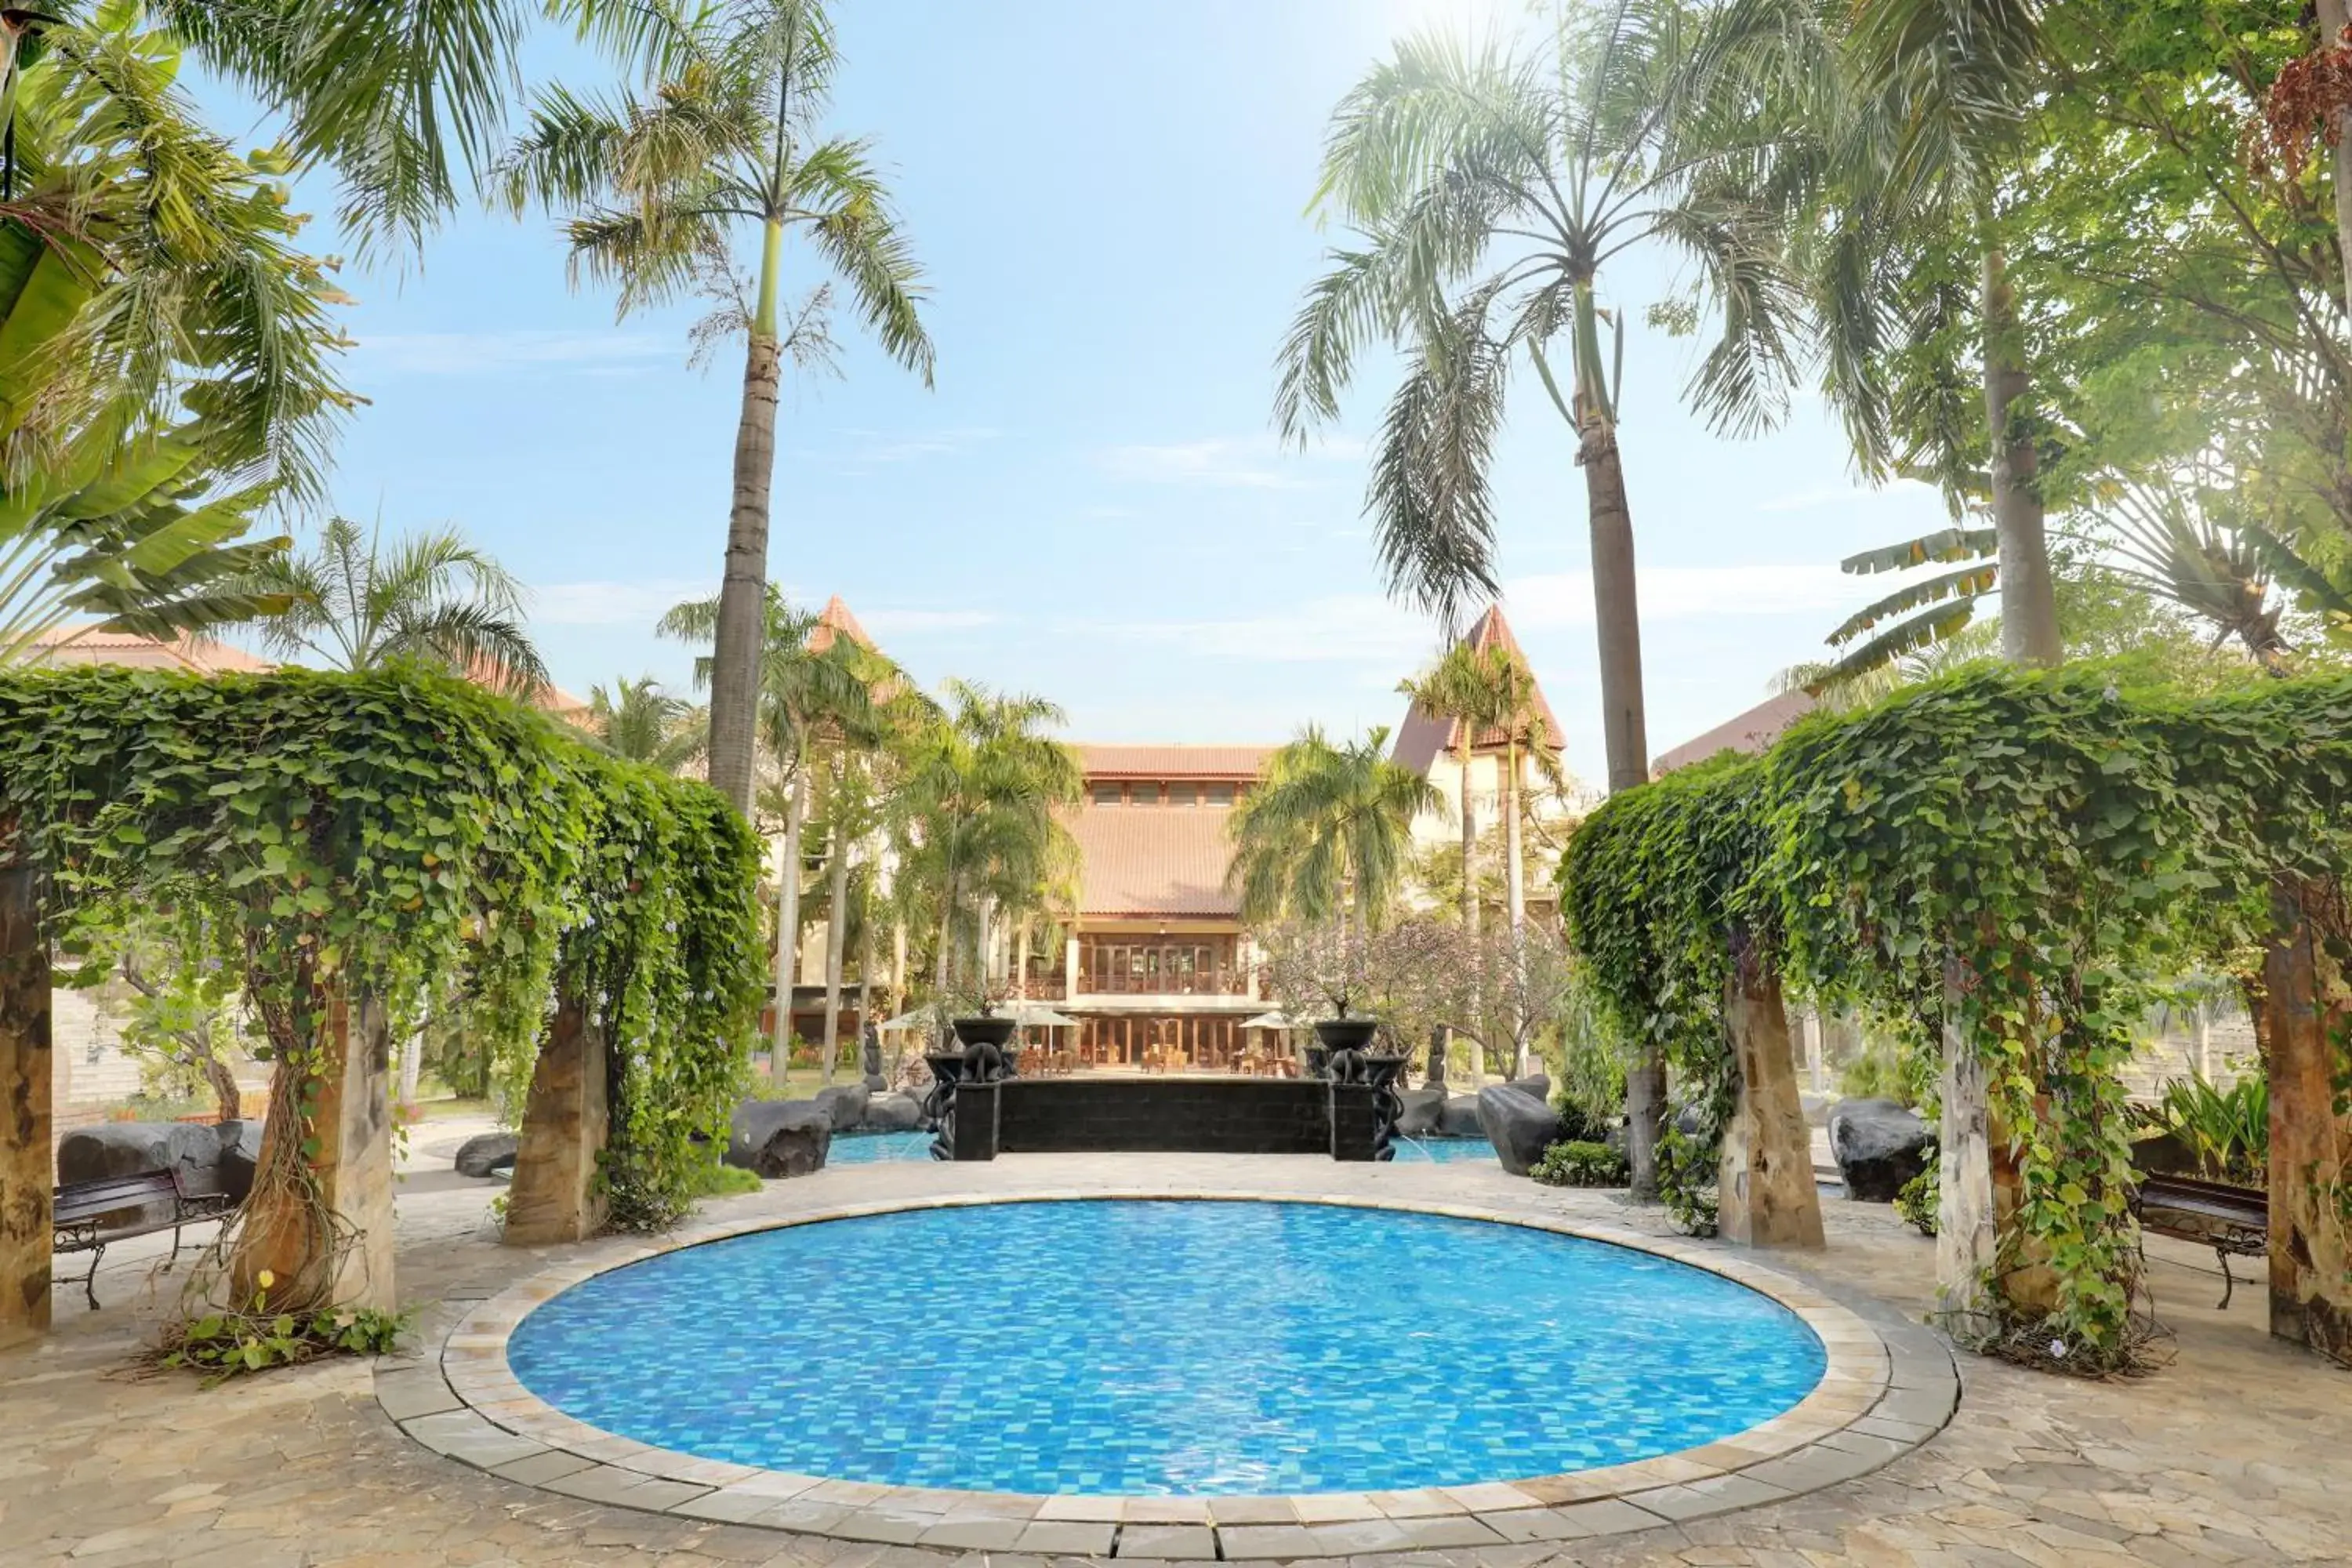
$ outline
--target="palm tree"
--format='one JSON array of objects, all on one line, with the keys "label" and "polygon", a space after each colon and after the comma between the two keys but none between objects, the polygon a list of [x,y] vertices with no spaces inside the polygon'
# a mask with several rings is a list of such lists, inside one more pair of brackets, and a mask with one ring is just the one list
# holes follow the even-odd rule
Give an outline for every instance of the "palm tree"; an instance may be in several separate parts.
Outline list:
[{"label": "palm tree", "polygon": [[1444,798],[1424,776],[1386,756],[1387,729],[1376,726],[1360,740],[1335,743],[1311,723],[1265,760],[1258,784],[1234,808],[1227,827],[1234,847],[1226,884],[1239,893],[1244,921],[1348,920],[1351,910],[1358,928],[1368,931],[1382,924],[1404,881],[1411,856],[1411,824],[1422,811],[1444,811]]},{"label": "palm tree", "polygon": [[948,995],[956,924],[969,900],[976,952],[983,955],[973,978],[985,981],[984,951],[990,911],[1013,916],[1043,910],[1064,900],[1077,868],[1077,846],[1058,814],[1078,803],[1083,791],[1084,769],[1075,751],[1045,732],[1065,721],[1061,709],[1039,697],[995,692],[977,683],[950,680],[944,711],[919,735],[910,753],[896,814],[902,882],[925,888],[936,904],[933,998],[943,1003]]},{"label": "palm tree", "polygon": [[385,548],[378,529],[362,530],[350,520],[333,516],[322,527],[315,552],[268,558],[246,581],[249,591],[283,600],[285,606],[255,621],[267,646],[283,657],[309,656],[333,668],[356,672],[375,668],[394,658],[422,658],[520,696],[532,695],[550,684],[547,671],[522,623],[522,586],[504,568],[454,531],[446,529],[404,536]]},{"label": "palm tree", "polygon": [[1423,677],[1402,683],[1400,690],[1431,715],[1454,721],[1457,759],[1463,777],[1463,901],[1465,926],[1475,934],[1480,923],[1473,892],[1476,837],[1468,793],[1473,744],[1493,744],[1498,736],[1505,753],[1498,761],[1497,808],[1502,820],[1506,849],[1506,909],[1511,931],[1520,934],[1525,927],[1523,752],[1554,784],[1564,783],[1557,739],[1532,671],[1517,647],[1499,643],[1480,646],[1465,640],[1455,643]]},{"label": "palm tree", "polygon": [[2216,465],[2200,463],[2150,477],[2108,472],[2094,482],[2094,536],[2117,550],[2105,569],[2213,628],[2216,642],[2234,639],[2268,674],[2292,674],[2294,647],[2281,625],[2284,605],[2273,592],[2281,584],[2295,591],[2325,618],[2340,626],[2352,616],[2352,600],[2281,538],[2282,531],[2252,515],[2249,491]]},{"label": "palm tree", "polygon": [[610,690],[600,685],[591,689],[590,728],[597,739],[614,754],[672,772],[699,754],[703,739],[700,712],[692,703],[668,693],[650,676],[633,680],[619,679]]},{"label": "palm tree", "polygon": [[[733,295],[721,324],[746,336],[747,353],[734,458],[733,496],[711,663],[709,782],[747,813],[751,806],[777,407],[785,336],[779,303],[786,236],[804,235],[825,268],[841,278],[885,350],[930,384],[934,353],[918,311],[920,274],[865,141],[814,136],[837,64],[831,26],[818,0],[745,0],[688,10],[674,0],[642,0],[655,80],[635,99],[594,100],[558,89],[540,95],[528,131],[499,166],[499,191],[518,214],[537,204],[568,211],[572,277],[617,284],[622,314],[702,288]],[[740,224],[758,226],[761,260],[748,302],[736,280],[730,240]]]},{"label": "palm tree", "polygon": [[[862,731],[873,721],[869,670],[856,643],[823,634],[821,616],[793,606],[771,584],[763,594],[764,629],[758,674],[758,739],[773,769],[770,816],[782,818],[783,837],[777,912],[776,1003],[773,1023],[774,1065],[780,1074],[789,1066],[790,1015],[799,942],[801,880],[806,868],[802,840],[807,815],[810,775],[827,738],[845,730]],[[661,634],[709,647],[723,624],[724,596],[675,605],[657,624]],[[696,685],[716,684],[718,659],[708,654],[696,660]]]},{"label": "palm tree", "polygon": [[315,500],[335,423],[353,404],[334,363],[342,341],[331,310],[348,301],[328,279],[327,265],[294,246],[304,218],[287,208],[282,163],[263,153],[244,159],[200,123],[192,101],[173,84],[180,55],[168,37],[141,25],[136,7],[107,7],[86,24],[10,25],[0,65],[0,142],[7,150],[9,195],[0,198],[0,481],[16,505],[41,505],[45,488],[79,489],[98,464],[132,456],[119,449],[159,437],[173,459],[163,476],[184,498],[203,494],[200,476],[221,476],[220,498],[267,481],[299,500]]},{"label": "palm tree", "polygon": [[[821,1053],[823,1080],[830,1085],[837,1065],[844,972],[853,924],[861,939],[861,1019],[871,954],[871,868],[859,866],[858,857],[887,824],[887,794],[903,773],[907,751],[939,711],[891,659],[835,630],[833,646],[846,649],[869,695],[868,708],[856,721],[829,724],[820,732],[821,760],[825,782],[822,810],[828,873],[825,910],[824,1016]],[[852,900],[852,879],[858,883],[859,897]]]},{"label": "palm tree", "polygon": [[[2024,311],[2011,271],[2010,240],[2036,101],[2053,87],[2038,5],[2027,0],[1863,0],[1827,8],[1815,0],[1760,0],[1744,9],[1754,30],[1748,39],[1804,97],[1799,113],[1839,121],[1810,191],[1813,225],[1825,237],[1807,244],[1826,348],[1826,391],[1842,411],[1864,470],[1875,478],[1908,473],[1937,481],[1957,521],[1980,505],[1990,513],[1990,530],[1954,530],[1872,554],[1955,563],[1997,555],[2003,656],[2015,664],[2051,665],[2063,658],[2039,474],[2041,437]],[[1966,623],[1965,605],[1991,586],[1990,569],[1969,564],[1864,612],[1871,619],[1927,606],[1844,662],[1853,669],[1915,649]],[[1963,347],[1973,348],[1981,403],[1970,407]]]},{"label": "palm tree", "polygon": [[[1331,253],[1332,269],[1312,286],[1279,355],[1276,422],[1293,439],[1335,419],[1360,354],[1384,341],[1403,348],[1409,364],[1378,435],[1367,506],[1390,587],[1449,622],[1469,597],[1495,593],[1494,522],[1486,473],[1511,373],[1523,357],[1575,436],[1587,489],[1610,788],[1643,783],[1648,765],[1631,520],[1616,433],[1622,319],[1600,302],[1602,268],[1648,240],[1695,261],[1701,289],[1719,309],[1721,333],[1687,391],[1717,426],[1743,432],[1770,424],[1793,358],[1787,321],[1798,300],[1778,265],[1784,216],[1769,194],[1790,141],[1740,132],[1698,93],[1701,28],[1678,0],[1617,0],[1557,15],[1548,58],[1467,47],[1434,35],[1408,40],[1343,100],[1333,119],[1316,205],[1350,223],[1358,238]],[[1555,353],[1565,353],[1569,393],[1553,373]]]},{"label": "palm tree", "polygon": [[420,0],[408,4],[352,4],[351,0],[146,0],[143,10],[208,68],[282,117],[287,154],[297,170],[329,167],[340,177],[337,223],[364,258],[414,253],[440,219],[462,201],[472,180],[491,169],[504,136],[509,105],[521,93],[520,58],[530,39],[532,8],[617,58],[657,58],[672,5],[662,0],[548,0],[539,8],[502,0]]}]

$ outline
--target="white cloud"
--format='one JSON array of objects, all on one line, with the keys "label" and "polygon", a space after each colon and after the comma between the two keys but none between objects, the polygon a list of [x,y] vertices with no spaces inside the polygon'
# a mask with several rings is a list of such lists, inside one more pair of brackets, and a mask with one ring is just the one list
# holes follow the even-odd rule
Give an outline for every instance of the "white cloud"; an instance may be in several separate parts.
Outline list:
[{"label": "white cloud", "polygon": [[356,349],[365,363],[389,374],[467,375],[560,368],[574,373],[632,374],[664,359],[683,363],[684,347],[676,338],[661,334],[625,331],[517,331],[460,333],[387,333],[362,335]]},{"label": "white cloud", "polygon": [[1318,465],[1353,462],[1362,458],[1364,444],[1354,437],[1334,437],[1319,442],[1303,453],[1286,449],[1270,436],[1242,437],[1216,437],[1181,443],[1120,445],[1099,453],[1098,464],[1112,478],[1133,482],[1266,489],[1298,489],[1322,481],[1323,476],[1315,471]]},{"label": "white cloud", "polygon": [[1891,500],[1906,502],[1918,499],[1937,500],[1938,493],[1934,487],[1914,479],[1901,479],[1878,488],[1853,485],[1822,486],[1755,503],[1755,510],[1769,513],[1789,513],[1838,506],[1876,504]]},{"label": "white cloud", "polygon": [[536,588],[531,595],[531,620],[543,625],[580,626],[632,626],[648,631],[663,614],[680,602],[710,596],[714,585],[708,581],[688,579],[656,579],[629,581],[591,581],[544,584]]},{"label": "white cloud", "polygon": [[1349,595],[1309,601],[1285,614],[1244,617],[1073,623],[1066,629],[1089,637],[1178,649],[1192,657],[1225,658],[1267,663],[1382,661],[1408,665],[1429,653],[1435,637],[1430,622],[1375,595]]},{"label": "white cloud", "polygon": [[[1638,568],[1638,607],[1643,621],[1811,612],[1850,605],[1856,595],[1855,580],[1841,572],[1833,562],[1738,564],[1709,567],[1654,566]],[[1594,621],[1593,592],[1590,572],[1580,571],[1525,576],[1506,584],[1505,609],[1514,623],[1525,627],[1587,626]]]},{"label": "white cloud", "polygon": [[860,623],[877,637],[887,636],[911,636],[967,630],[1000,624],[1003,617],[996,613],[983,610],[906,608],[879,608],[857,613]]},{"label": "white cloud", "polygon": [[846,468],[855,468],[906,462],[929,458],[965,454],[997,437],[1002,433],[994,428],[971,426],[929,431],[891,432],[868,429],[850,429],[840,432],[853,442],[845,450],[835,448],[821,454],[840,459]]}]

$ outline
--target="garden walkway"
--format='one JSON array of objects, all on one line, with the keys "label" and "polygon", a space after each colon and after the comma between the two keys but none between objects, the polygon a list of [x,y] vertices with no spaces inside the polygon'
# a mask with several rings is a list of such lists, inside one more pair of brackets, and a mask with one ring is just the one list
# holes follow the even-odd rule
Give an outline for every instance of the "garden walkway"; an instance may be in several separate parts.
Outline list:
[{"label": "garden walkway", "polygon": [[[1586,1542],[1485,1547],[1353,1560],[1360,1564],[1517,1568],[1560,1563],[1801,1566],[2352,1563],[2352,1378],[2265,1338],[2260,1290],[2241,1290],[2229,1314],[2211,1310],[2220,1286],[2207,1253],[2156,1240],[2154,1279],[2163,1314],[2180,1332],[2175,1363],[2135,1384],[2077,1384],[1963,1357],[1966,1394],[1953,1424],[1922,1448],[1861,1479],[1760,1508]],[[60,1305],[58,1333],[38,1348],[0,1354],[0,1563],[207,1564],[770,1563],[854,1568],[950,1568],[955,1555],[711,1524],[587,1502],[505,1481],[431,1452],[402,1434],[378,1406],[365,1363],[334,1363],[199,1392],[189,1380],[122,1375],[140,1322],[135,1293],[120,1283],[106,1312]],[[1626,1212],[1599,1194],[1550,1192],[1475,1165],[1342,1166],[1314,1160],[1192,1156],[1026,1156],[974,1167],[906,1163],[841,1167],[714,1206],[730,1217],[952,1191],[1133,1186],[1164,1180],[1198,1190],[1301,1190],[1433,1199],[1624,1222]],[[401,1291],[436,1334],[472,1304],[564,1255],[499,1247],[483,1223],[487,1191],[431,1182],[400,1201]],[[1831,1250],[1811,1265],[1779,1257],[1772,1263],[1849,1300],[1863,1289],[1916,1313],[1932,1288],[1932,1248],[1877,1205],[1828,1205]],[[973,1552],[959,1568],[1047,1568],[1047,1559]]]}]

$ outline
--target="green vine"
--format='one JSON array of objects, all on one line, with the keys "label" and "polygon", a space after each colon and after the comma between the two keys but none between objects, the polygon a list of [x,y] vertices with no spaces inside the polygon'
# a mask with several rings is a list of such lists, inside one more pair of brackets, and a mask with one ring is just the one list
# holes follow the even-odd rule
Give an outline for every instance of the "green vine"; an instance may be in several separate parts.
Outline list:
[{"label": "green vine", "polygon": [[1677,1226],[1700,1236],[1714,1233],[1721,1139],[1735,1099],[1737,1068],[1725,1014],[1726,989],[1733,976],[1734,938],[1769,952],[1777,942],[1776,908],[1751,894],[1752,868],[1766,847],[1756,803],[1763,772],[1755,759],[1724,758],[1612,798],[1582,825],[1570,844],[1560,876],[1568,927],[1615,1035],[1659,1047],[1676,1085],[1677,1114],[1671,1117],[1658,1151],[1659,1194]]},{"label": "green vine", "polygon": [[327,1233],[301,1248],[302,1277],[278,1280],[279,1310],[302,1314],[329,1304],[338,1237],[310,1173],[328,1041],[341,1007],[363,1003],[402,1020],[457,996],[472,1030],[488,1042],[500,1089],[520,1103],[558,986],[593,1010],[611,1044],[614,1132],[606,1166],[616,1224],[659,1225],[681,1210],[702,1157],[698,1139],[720,1135],[756,1015],[761,984],[754,896],[758,846],[749,827],[705,787],[613,758],[533,711],[439,672],[407,665],[356,676],[298,670],[209,679],[103,668],[0,672],[0,857],[28,859],[47,871],[56,938],[68,952],[102,948],[128,907],[200,910],[242,967],[244,990],[279,1059],[266,1143],[280,1156],[257,1175],[257,1193],[289,1191]]},{"label": "green vine", "polygon": [[[1906,690],[1873,708],[1802,723],[1762,758],[1720,762],[1612,798],[1580,829],[1562,867],[1564,902],[1577,945],[1620,1026],[1664,1047],[1685,1100],[1712,1101],[1722,1053],[1721,984],[1740,942],[1818,1000],[1895,1021],[1906,1040],[1960,1039],[1985,1074],[1995,1142],[2015,1175],[2005,1193],[1991,1276],[1992,1343],[2039,1346],[2074,1369],[2132,1365],[2148,1325],[2139,1309],[2140,1238],[2128,1205],[2130,1124],[2119,1071],[2167,975],[2229,965],[2282,929],[2269,906],[2274,887],[2297,889],[2288,908],[2323,906],[2352,860],[2352,679],[2269,680],[2206,696],[2132,688],[2097,666],[2053,672],[1979,669]],[[2340,1174],[2312,1173],[2339,1226],[2352,1217]],[[2352,1112],[2352,1065],[2336,1046],[2337,1117]],[[1664,1163],[1692,1171],[1699,1154],[1669,1146]]]}]

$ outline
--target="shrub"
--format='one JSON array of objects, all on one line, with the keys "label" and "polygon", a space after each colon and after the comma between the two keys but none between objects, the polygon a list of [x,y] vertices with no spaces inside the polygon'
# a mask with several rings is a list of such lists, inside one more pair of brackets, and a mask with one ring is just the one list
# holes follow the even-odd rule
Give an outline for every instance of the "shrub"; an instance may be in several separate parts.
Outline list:
[{"label": "shrub", "polygon": [[2266,1183],[2269,1148],[2269,1100],[2266,1079],[2253,1072],[2224,1090],[2200,1076],[2168,1081],[2157,1106],[2137,1110],[2137,1118],[2153,1129],[2172,1134],[2195,1160],[2199,1175],[2211,1180],[2259,1186]]},{"label": "shrub", "polygon": [[1602,1142],[1571,1139],[1552,1142],[1529,1173],[1533,1180],[1548,1185],[1580,1187],[1622,1187],[1628,1182],[1628,1167],[1624,1156]]},{"label": "shrub", "polygon": [[1939,1204],[1938,1165],[1932,1160],[1925,1169],[1903,1186],[1893,1205],[1898,1215],[1924,1235],[1932,1237],[1937,1233],[1937,1214]]},{"label": "shrub", "polygon": [[751,1171],[729,1165],[715,1158],[696,1173],[690,1189],[694,1198],[726,1197],[761,1192],[763,1186],[761,1178]]}]

